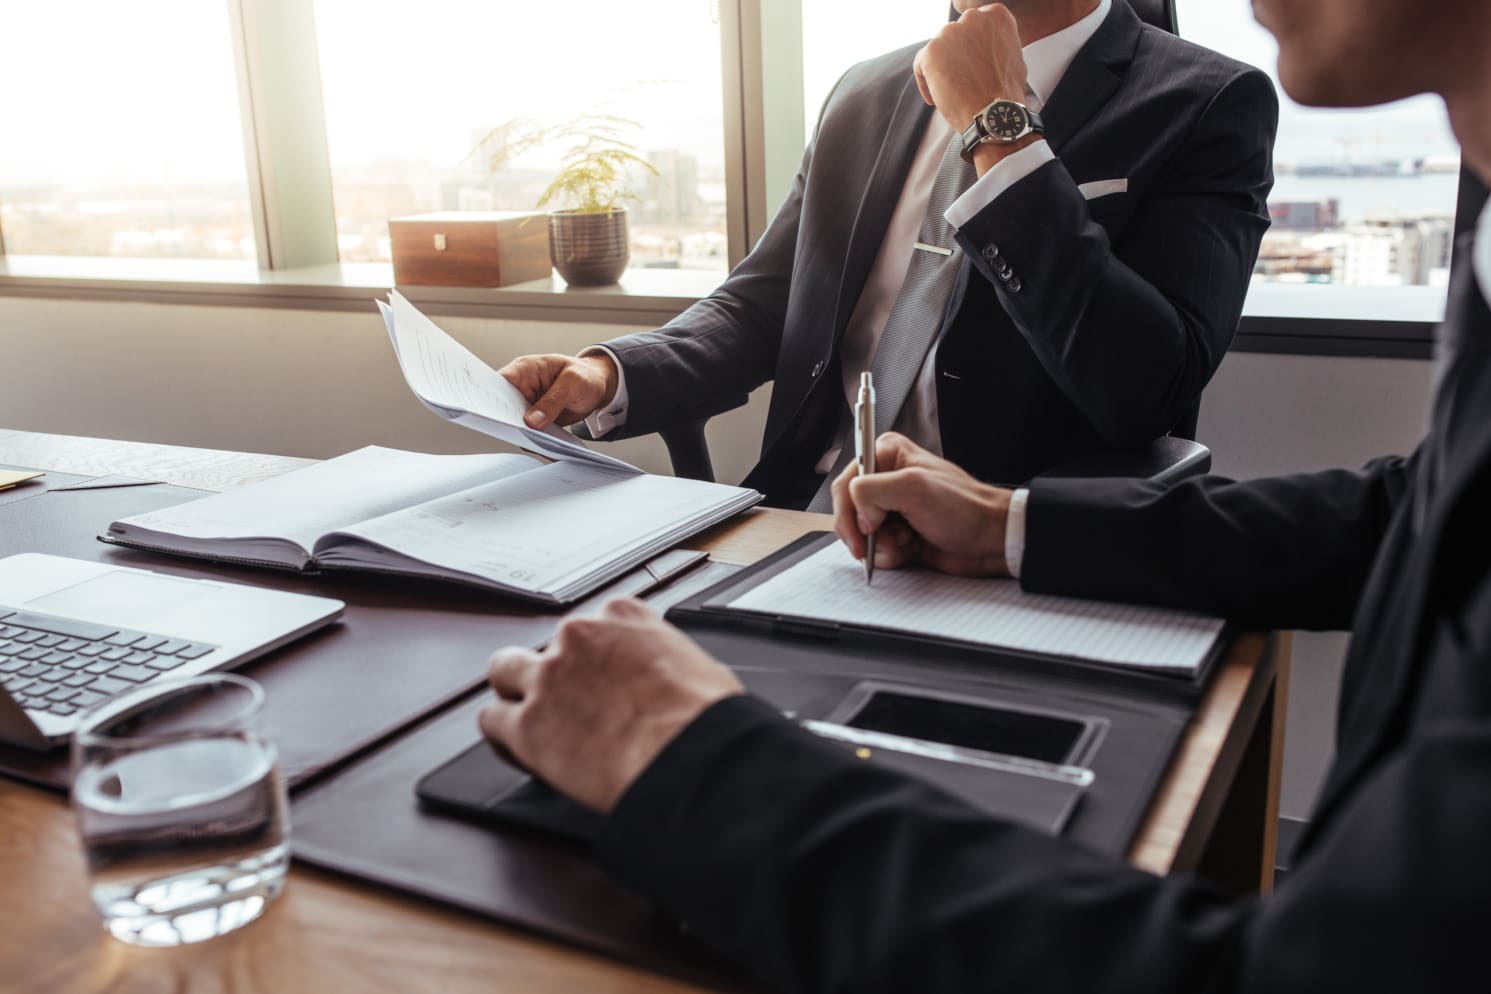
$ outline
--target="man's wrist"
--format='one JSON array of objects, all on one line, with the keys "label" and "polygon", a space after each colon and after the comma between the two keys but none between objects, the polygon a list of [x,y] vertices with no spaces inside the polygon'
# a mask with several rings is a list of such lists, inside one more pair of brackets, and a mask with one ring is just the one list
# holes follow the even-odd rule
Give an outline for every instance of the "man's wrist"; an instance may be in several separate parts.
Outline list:
[{"label": "man's wrist", "polygon": [[1044,133],[1032,132],[1011,143],[985,141],[980,143],[972,150],[971,154],[977,175],[982,176],[1008,157],[1045,139]]},{"label": "man's wrist", "polygon": [[604,384],[604,396],[599,407],[604,407],[611,404],[615,397],[618,388],[619,378],[618,368],[615,362],[606,350],[599,350],[582,352],[577,358],[590,364],[601,374]]},{"label": "man's wrist", "polygon": [[978,546],[983,552],[983,567],[989,575],[1002,575],[1008,573],[1006,554],[1006,519],[1012,492],[1006,488],[983,484],[984,491],[982,501],[983,507],[981,517],[985,529]]}]

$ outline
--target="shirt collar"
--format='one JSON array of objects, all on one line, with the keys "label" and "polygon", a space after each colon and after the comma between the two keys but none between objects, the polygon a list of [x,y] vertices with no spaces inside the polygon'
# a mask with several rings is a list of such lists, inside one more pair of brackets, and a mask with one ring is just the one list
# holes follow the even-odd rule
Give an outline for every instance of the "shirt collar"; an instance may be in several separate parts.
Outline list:
[{"label": "shirt collar", "polygon": [[1113,0],[1101,0],[1096,9],[1075,23],[1023,47],[1023,54],[1027,69],[1027,86],[1043,108],[1078,53],[1097,31],[1111,10]]},{"label": "shirt collar", "polygon": [[1491,302],[1491,202],[1487,202],[1480,215],[1473,244],[1473,267],[1482,296],[1486,301]]}]

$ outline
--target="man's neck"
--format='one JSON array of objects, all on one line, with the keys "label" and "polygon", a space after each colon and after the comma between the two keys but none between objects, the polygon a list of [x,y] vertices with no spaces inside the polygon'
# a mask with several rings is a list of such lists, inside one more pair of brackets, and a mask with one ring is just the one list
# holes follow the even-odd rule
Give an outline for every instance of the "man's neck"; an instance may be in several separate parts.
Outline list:
[{"label": "man's neck", "polygon": [[1007,5],[1016,18],[1022,45],[1027,45],[1070,27],[1097,9],[1101,0],[1006,0]]},{"label": "man's neck", "polygon": [[1454,31],[1436,39],[1441,58],[1436,68],[1440,85],[1436,86],[1446,103],[1451,126],[1461,147],[1463,164],[1485,184],[1491,185],[1491,67],[1483,56],[1491,44],[1491,19],[1477,0],[1460,0],[1456,5],[1462,13],[1453,20]]},{"label": "man's neck", "polygon": [[1445,95],[1451,126],[1461,146],[1463,164],[1485,184],[1491,187],[1491,87],[1482,87],[1477,92]]}]

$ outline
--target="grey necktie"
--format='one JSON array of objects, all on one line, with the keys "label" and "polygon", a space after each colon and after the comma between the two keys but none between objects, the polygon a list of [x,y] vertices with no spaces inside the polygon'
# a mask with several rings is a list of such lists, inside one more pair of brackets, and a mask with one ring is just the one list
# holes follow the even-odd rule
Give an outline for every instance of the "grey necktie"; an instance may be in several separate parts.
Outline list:
[{"label": "grey necktie", "polygon": [[[954,230],[943,217],[948,208],[976,180],[975,168],[961,157],[962,139],[955,131],[945,151],[933,184],[918,237],[919,244],[953,250],[951,255],[914,248],[902,286],[879,339],[871,363],[876,395],[876,432],[877,437],[893,425],[920,372],[941,322],[960,267],[961,255],[953,236]],[[806,509],[825,513],[832,509],[831,483],[854,458],[852,441],[844,447]]]}]

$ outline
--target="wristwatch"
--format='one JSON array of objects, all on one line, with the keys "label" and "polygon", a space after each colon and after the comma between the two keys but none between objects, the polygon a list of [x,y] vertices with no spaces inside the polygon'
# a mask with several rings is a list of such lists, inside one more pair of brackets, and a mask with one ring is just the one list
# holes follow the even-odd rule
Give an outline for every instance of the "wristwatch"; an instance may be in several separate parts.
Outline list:
[{"label": "wristwatch", "polygon": [[960,154],[967,161],[972,163],[972,151],[981,143],[1011,144],[1031,134],[1044,134],[1044,125],[1039,115],[1019,102],[1001,98],[995,100],[975,115],[972,123],[962,131],[963,147]]}]

